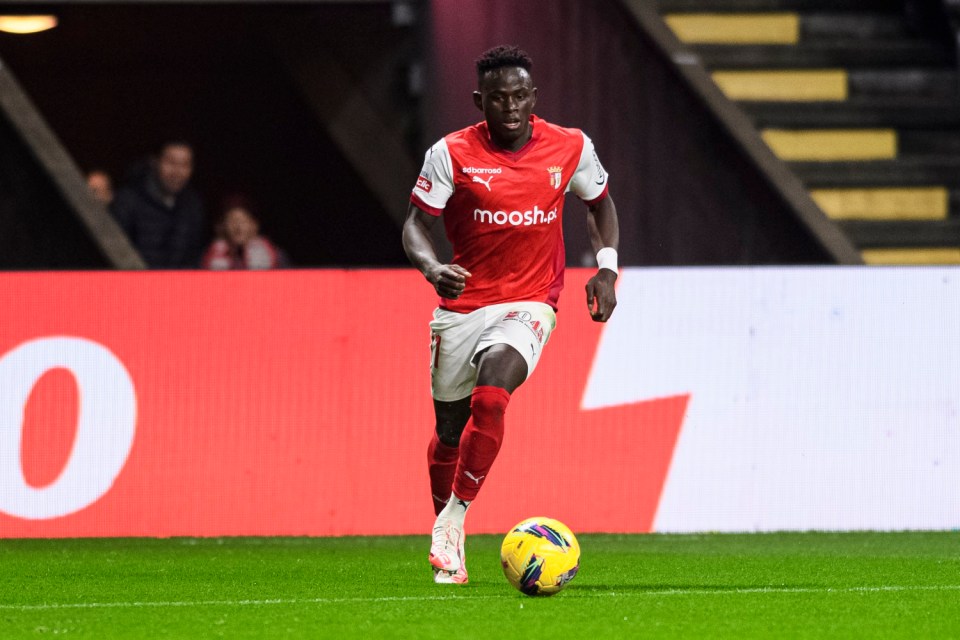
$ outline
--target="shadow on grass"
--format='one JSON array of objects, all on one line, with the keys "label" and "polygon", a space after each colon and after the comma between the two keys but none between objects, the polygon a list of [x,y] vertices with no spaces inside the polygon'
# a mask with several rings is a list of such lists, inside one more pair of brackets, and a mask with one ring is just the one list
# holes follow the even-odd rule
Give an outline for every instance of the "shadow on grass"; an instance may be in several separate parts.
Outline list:
[{"label": "shadow on grass", "polygon": [[772,590],[786,590],[815,588],[819,585],[807,584],[780,584],[776,585],[748,584],[636,584],[573,584],[568,590],[587,593],[649,593],[654,595],[658,593],[668,593],[672,594],[685,592],[698,593],[706,591],[713,592],[734,592]]}]

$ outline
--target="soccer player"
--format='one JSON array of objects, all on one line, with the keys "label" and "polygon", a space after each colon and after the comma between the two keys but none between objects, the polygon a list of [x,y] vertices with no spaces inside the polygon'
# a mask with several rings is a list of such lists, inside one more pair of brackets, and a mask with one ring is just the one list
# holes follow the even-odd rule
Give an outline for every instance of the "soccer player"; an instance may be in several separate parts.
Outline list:
[{"label": "soccer player", "polygon": [[[436,420],[435,430],[428,448],[428,467],[436,518],[429,557],[436,583],[467,583],[463,528],[465,515],[489,473],[503,440],[505,411],[512,394],[532,373],[556,323],[555,310],[563,282],[565,258],[561,222],[565,192],[571,191],[587,204],[586,223],[600,266],[586,286],[587,307],[594,321],[606,322],[615,308],[619,229],[615,206],[608,192],[608,178],[589,139],[581,130],[559,127],[532,114],[538,93],[531,76],[532,59],[516,47],[498,46],[477,58],[478,90],[473,93],[474,103],[484,116],[482,122],[447,135],[429,149],[412,195],[403,231],[403,246],[412,264],[419,269],[441,298],[431,323],[431,382]],[[439,262],[430,231],[441,217],[453,249],[452,264]]]}]

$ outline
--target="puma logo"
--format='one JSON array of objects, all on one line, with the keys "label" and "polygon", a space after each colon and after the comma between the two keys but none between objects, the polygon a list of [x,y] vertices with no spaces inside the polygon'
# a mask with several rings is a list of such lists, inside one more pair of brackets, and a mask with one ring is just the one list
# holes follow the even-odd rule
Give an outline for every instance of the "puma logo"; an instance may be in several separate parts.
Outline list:
[{"label": "puma logo", "polygon": [[464,475],[475,482],[478,485],[483,478],[485,478],[485,474],[478,477],[474,475],[468,471],[464,471]]},{"label": "puma logo", "polygon": [[473,182],[482,184],[486,187],[488,191],[492,191],[491,189],[490,182],[494,176],[492,175],[485,180],[475,175],[471,177]]}]

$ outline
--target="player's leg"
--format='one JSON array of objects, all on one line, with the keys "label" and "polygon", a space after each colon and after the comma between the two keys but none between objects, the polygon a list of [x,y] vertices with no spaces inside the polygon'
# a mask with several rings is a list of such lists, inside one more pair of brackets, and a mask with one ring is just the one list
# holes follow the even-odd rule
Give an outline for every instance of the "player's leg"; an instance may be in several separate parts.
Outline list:
[{"label": "player's leg", "polygon": [[432,531],[431,549],[429,559],[433,569],[435,582],[443,584],[465,584],[468,580],[465,558],[465,550],[463,530],[463,518],[445,512],[453,496],[452,487],[459,459],[459,442],[464,428],[470,417],[470,396],[454,402],[434,401],[437,427],[428,450],[428,459],[432,497],[437,518]]},{"label": "player's leg", "polygon": [[468,507],[475,498],[499,450],[503,439],[505,410],[511,394],[526,378],[528,364],[513,346],[499,343],[486,349],[478,359],[478,383],[470,397],[471,415],[460,439],[458,460],[453,479],[453,490],[447,502],[439,513],[435,523],[430,560],[435,569],[435,581],[439,583],[467,583],[464,524]]},{"label": "player's leg", "polygon": [[467,510],[479,491],[500,449],[504,432],[504,415],[512,392],[524,382],[533,370],[555,324],[553,309],[541,303],[514,303],[487,309],[491,316],[478,342],[474,361],[477,367],[476,385],[471,394],[471,416],[460,438],[458,463],[451,497],[436,519],[435,536],[442,531],[448,545],[457,544],[462,567],[451,573],[452,564],[439,564],[431,554],[433,566],[445,572],[438,575],[462,577],[466,581],[464,557],[464,523]]},{"label": "player's leg", "polygon": [[435,431],[428,447],[428,467],[435,515],[439,514],[449,500],[457,465],[460,438],[470,416],[470,396],[460,400],[449,402],[434,400],[436,423]]},{"label": "player's leg", "polygon": [[476,385],[471,394],[471,417],[461,436],[458,466],[452,492],[462,502],[469,504],[478,494],[500,449],[505,431],[505,414],[511,395],[532,373],[555,325],[555,313],[549,306],[541,303],[513,303],[506,305],[498,305],[496,319],[487,326],[478,344]]},{"label": "player's leg", "polygon": [[470,502],[475,499],[501,447],[505,428],[504,417],[511,395],[527,378],[528,364],[514,346],[502,343],[493,345],[483,351],[478,358],[478,373],[477,384],[471,395],[471,416],[461,436],[459,461],[453,484],[453,493],[462,501]]},{"label": "player's leg", "polygon": [[430,362],[431,386],[436,422],[428,447],[428,470],[435,513],[439,513],[449,498],[458,457],[458,449],[460,437],[470,415],[470,395],[476,380],[476,369],[471,362],[474,352],[474,347],[484,328],[483,313],[462,314],[436,309],[431,324],[431,345]]},{"label": "player's leg", "polygon": [[435,581],[441,583],[466,583],[467,577],[464,556],[462,522],[439,516],[452,495],[452,485],[459,457],[459,441],[470,416],[470,394],[476,380],[476,369],[471,361],[475,350],[475,345],[484,327],[483,313],[461,314],[438,310],[432,323],[431,360],[431,388],[434,400],[436,423],[428,450],[428,465],[434,509],[438,516],[434,524],[429,559],[434,571]]},{"label": "player's leg", "polygon": [[498,452],[503,439],[504,423],[503,417],[511,392],[526,379],[527,363],[514,347],[499,343],[486,349],[478,359],[478,383],[470,397],[470,416],[459,442],[459,456],[453,479],[453,491],[437,517],[434,530],[434,542],[431,552],[431,563],[437,571],[435,581],[440,582],[463,583],[467,581],[464,537],[464,522],[468,507],[474,499]]}]

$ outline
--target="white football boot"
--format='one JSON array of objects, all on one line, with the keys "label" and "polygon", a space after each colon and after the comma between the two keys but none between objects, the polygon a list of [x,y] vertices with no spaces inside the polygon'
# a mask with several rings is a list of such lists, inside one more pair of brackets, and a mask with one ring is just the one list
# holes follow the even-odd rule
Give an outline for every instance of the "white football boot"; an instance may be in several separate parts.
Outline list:
[{"label": "white football boot", "polygon": [[466,583],[468,578],[465,565],[464,548],[464,536],[462,527],[446,518],[438,518],[433,530],[431,547],[429,559],[434,571],[434,579],[436,583],[447,584],[461,584]]}]

